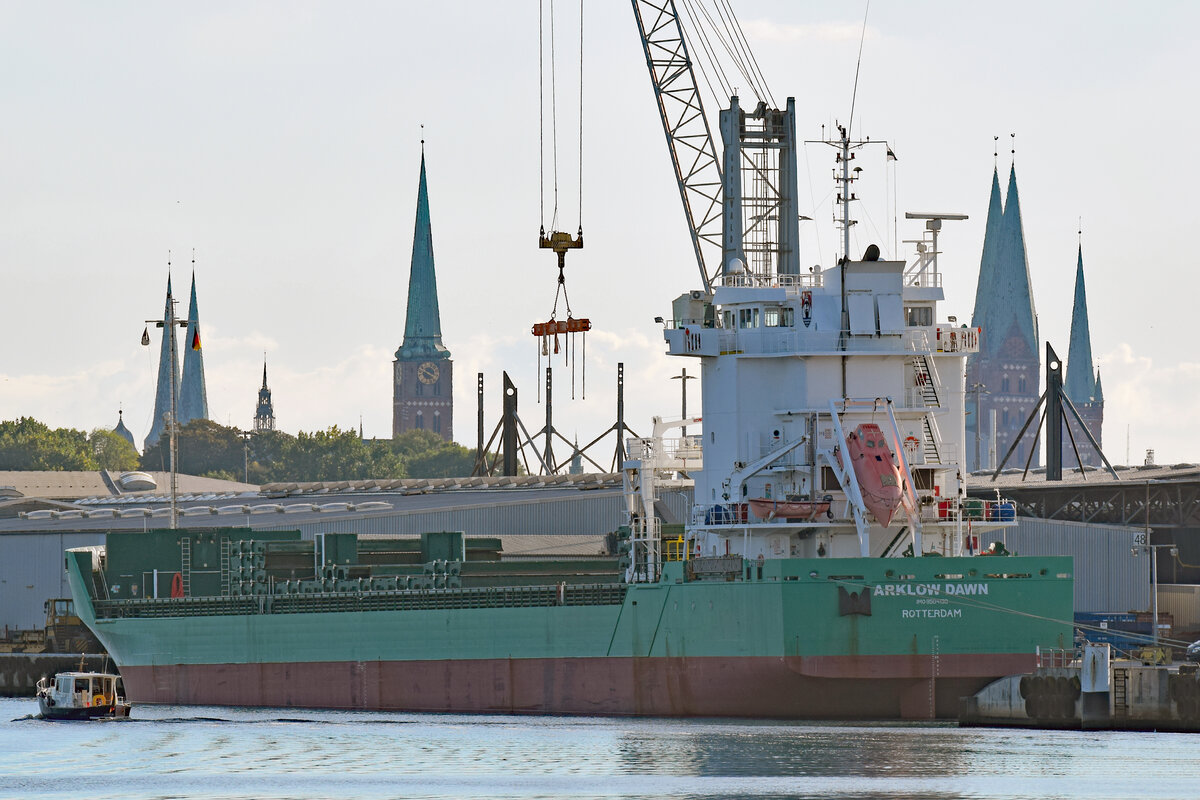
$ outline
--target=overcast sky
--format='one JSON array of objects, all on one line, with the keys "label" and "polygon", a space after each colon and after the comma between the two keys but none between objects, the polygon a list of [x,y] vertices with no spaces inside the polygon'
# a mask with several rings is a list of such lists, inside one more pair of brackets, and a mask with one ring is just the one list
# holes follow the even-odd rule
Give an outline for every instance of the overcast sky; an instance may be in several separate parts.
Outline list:
[{"label": "overcast sky", "polygon": [[[498,419],[501,370],[508,370],[521,390],[521,415],[531,430],[541,426],[532,322],[548,318],[554,297],[554,256],[535,247],[539,224],[538,11],[536,3],[289,2],[178,3],[0,2],[0,259],[0,420],[29,414],[57,427],[113,427],[120,405],[139,445],[151,422],[158,348],[138,345],[144,321],[161,314],[170,250],[177,294],[185,303],[194,247],[211,417],[222,424],[250,426],[265,351],[279,426],[289,432],[363,424],[366,436],[390,437],[392,361],[402,335],[423,127],[444,339],[454,358],[457,441],[474,446],[476,371],[486,373],[488,432]],[[864,156],[855,251],[876,240],[893,257],[891,208],[968,213],[970,221],[947,224],[942,240],[948,314],[970,319],[997,134],[1003,183],[1010,165],[1009,134],[1016,131],[1016,160],[1028,252],[1042,334],[1066,357],[1080,216],[1094,351],[1107,397],[1104,443],[1113,463],[1126,462],[1126,429],[1135,463],[1152,447],[1161,462],[1200,461],[1200,436],[1190,424],[1200,381],[1195,342],[1195,188],[1200,182],[1194,50],[1200,5],[1184,3],[1019,2],[1004,4],[875,1],[870,7],[853,133],[888,140],[899,158],[894,174],[879,154]],[[698,363],[666,358],[655,316],[669,316],[671,299],[699,282],[629,3],[609,1],[586,6],[582,223],[587,247],[568,256],[567,280],[574,313],[594,321],[587,343],[587,400],[569,401],[570,372],[556,371],[555,423],[566,436],[590,440],[614,419],[615,364],[625,361],[627,421],[644,436],[652,414],[678,414],[680,366],[698,373]],[[823,127],[848,119],[863,9],[861,2],[735,2],[747,36],[775,98],[797,97],[799,138],[820,139]],[[559,3],[558,13],[560,228],[577,227],[578,4]],[[799,157],[804,265],[835,259],[830,148],[810,144]],[[900,219],[899,239],[917,238],[921,229]]]}]

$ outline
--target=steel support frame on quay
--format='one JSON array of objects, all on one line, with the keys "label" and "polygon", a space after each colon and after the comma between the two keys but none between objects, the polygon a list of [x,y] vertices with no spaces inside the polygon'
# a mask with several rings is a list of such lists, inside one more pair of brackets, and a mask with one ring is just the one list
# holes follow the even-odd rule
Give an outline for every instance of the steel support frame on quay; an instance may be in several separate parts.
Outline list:
[{"label": "steel support frame on quay", "polygon": [[[1002,487],[1001,492],[1016,505],[1017,515],[1052,520],[1059,520],[1138,527],[1148,524],[1154,529],[1185,528],[1200,528],[1200,479],[1172,481],[1141,481],[1128,478],[1118,482],[1035,484]],[[994,491],[987,482],[981,482],[968,491],[971,496],[989,499]]]}]

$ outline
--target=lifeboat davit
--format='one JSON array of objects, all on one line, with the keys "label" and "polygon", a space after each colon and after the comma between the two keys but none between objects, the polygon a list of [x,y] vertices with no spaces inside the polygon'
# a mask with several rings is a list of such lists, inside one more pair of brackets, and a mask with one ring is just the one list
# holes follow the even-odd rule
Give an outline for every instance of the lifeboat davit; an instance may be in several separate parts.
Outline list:
[{"label": "lifeboat davit", "polygon": [[866,508],[872,512],[880,524],[885,527],[889,525],[902,499],[903,489],[899,468],[879,426],[872,423],[865,423],[858,426],[848,437],[847,441],[851,464],[856,476]]}]

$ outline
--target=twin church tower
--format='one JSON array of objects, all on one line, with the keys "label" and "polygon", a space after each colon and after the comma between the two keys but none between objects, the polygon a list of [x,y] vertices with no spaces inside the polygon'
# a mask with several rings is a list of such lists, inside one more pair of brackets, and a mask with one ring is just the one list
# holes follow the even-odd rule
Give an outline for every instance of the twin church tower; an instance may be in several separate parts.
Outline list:
[{"label": "twin church tower", "polygon": [[[425,160],[422,152],[405,326],[403,342],[394,355],[392,438],[411,430],[428,430],[448,441],[453,439],[453,365],[450,352],[442,342],[430,219]],[[181,427],[192,420],[209,416],[199,327],[195,280],[193,273],[181,379],[178,370],[173,378],[170,369],[179,362],[170,357],[171,338],[164,326],[161,349],[154,413],[151,429],[145,440],[145,448],[154,447],[165,430],[170,408],[172,387],[177,393],[177,412]],[[264,363],[262,386],[259,390],[254,423],[255,432],[275,429],[275,416]],[[173,295],[169,276],[165,320],[169,317]],[[122,419],[117,430],[127,432]]]},{"label": "twin church tower", "polygon": [[[979,352],[967,358],[967,462],[970,470],[994,469],[1016,438],[1041,396],[1042,351],[1027,254],[1014,164],[1010,172],[1005,202],[1002,206],[998,169],[994,171],[972,322],[972,326],[984,329]],[[1100,375],[1093,362],[1083,270],[1082,247],[1080,243],[1077,260],[1074,297],[1064,392],[1101,445],[1104,402]],[[1032,454],[1032,464],[1037,465],[1039,453],[1034,431],[1040,428],[1034,420],[1006,466],[1023,467]],[[1075,427],[1072,428],[1083,464],[1096,467],[1100,457]],[[1077,465],[1073,450],[1067,445],[1063,453],[1064,468]],[[1063,443],[1071,441],[1064,433]]]}]

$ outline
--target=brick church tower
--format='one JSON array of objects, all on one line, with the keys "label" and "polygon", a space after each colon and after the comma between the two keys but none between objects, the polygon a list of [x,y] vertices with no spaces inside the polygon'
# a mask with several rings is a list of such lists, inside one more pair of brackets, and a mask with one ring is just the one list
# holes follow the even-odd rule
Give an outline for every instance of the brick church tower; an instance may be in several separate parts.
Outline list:
[{"label": "brick church tower", "polygon": [[395,354],[393,396],[393,438],[409,430],[420,429],[430,430],[448,441],[453,440],[453,366],[448,349],[442,344],[424,156],[422,151],[415,226],[410,271],[404,340]]}]

